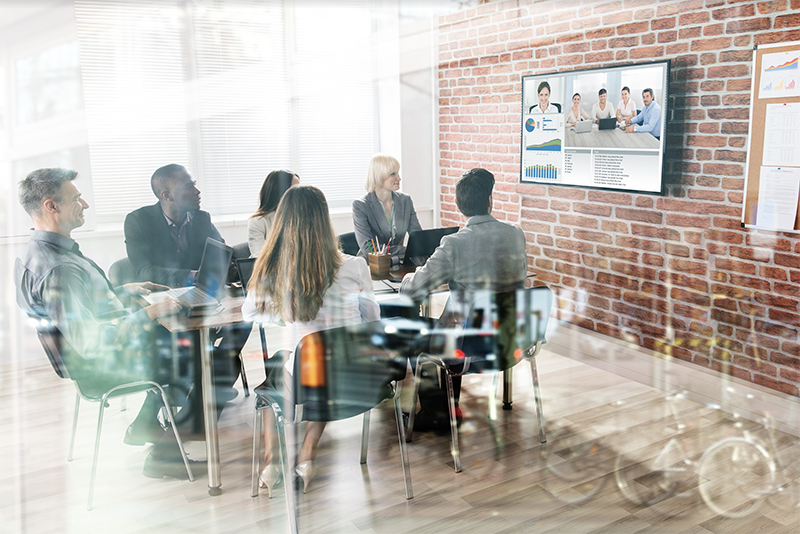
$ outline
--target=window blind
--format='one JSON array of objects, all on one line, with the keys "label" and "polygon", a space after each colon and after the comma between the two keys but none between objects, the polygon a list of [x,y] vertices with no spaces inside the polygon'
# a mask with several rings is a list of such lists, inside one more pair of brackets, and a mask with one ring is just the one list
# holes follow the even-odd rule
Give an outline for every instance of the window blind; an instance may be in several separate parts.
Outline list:
[{"label": "window blind", "polygon": [[255,212],[259,189],[267,172],[285,167],[300,174],[302,182],[319,186],[325,193],[331,207],[349,206],[353,199],[362,195],[367,165],[377,146],[376,78],[371,0],[332,4],[246,0],[128,0],[121,2],[75,0],[80,46],[96,210],[99,222],[119,222],[132,210],[155,201],[148,181],[154,169],[171,162],[188,165],[203,193],[203,208],[215,215]]}]

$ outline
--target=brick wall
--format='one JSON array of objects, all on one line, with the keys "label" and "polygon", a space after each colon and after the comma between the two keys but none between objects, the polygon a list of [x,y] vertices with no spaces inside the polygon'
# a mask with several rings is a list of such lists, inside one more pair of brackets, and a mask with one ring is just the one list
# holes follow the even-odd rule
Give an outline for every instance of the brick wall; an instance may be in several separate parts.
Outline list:
[{"label": "brick wall", "polygon": [[[557,295],[557,318],[796,396],[800,379],[800,235],[741,229],[741,220],[748,125],[753,45],[800,40],[800,0],[742,1],[706,0],[671,1],[639,0],[523,0],[488,3],[439,19],[439,117],[440,203],[444,225],[464,224],[454,202],[454,182],[466,169],[481,166],[496,174],[494,216],[522,227],[526,234],[529,266],[538,274],[537,282],[551,286]],[[670,104],[675,116],[668,123],[667,191],[664,196],[632,194],[519,183],[521,75],[660,60],[671,58]]]}]

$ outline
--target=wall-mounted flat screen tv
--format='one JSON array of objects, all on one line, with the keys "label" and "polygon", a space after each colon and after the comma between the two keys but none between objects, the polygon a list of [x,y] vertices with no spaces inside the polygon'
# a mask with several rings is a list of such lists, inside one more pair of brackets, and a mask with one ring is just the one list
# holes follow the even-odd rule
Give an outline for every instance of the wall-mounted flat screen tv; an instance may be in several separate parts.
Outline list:
[{"label": "wall-mounted flat screen tv", "polygon": [[522,76],[521,181],[527,183],[550,184],[642,193],[663,194],[663,161],[665,146],[670,61],[666,60],[651,63]]}]

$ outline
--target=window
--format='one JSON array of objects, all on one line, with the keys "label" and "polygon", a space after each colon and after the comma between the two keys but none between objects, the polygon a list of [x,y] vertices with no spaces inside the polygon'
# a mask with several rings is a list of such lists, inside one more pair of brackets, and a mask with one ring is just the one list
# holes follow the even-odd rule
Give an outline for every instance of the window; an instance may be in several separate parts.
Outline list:
[{"label": "window", "polygon": [[322,188],[332,207],[347,206],[362,193],[369,158],[377,149],[376,85],[372,7],[369,1],[333,5],[277,2],[202,0],[189,1],[135,0],[113,3],[95,0],[75,0],[80,45],[96,209],[99,222],[120,222],[132,209],[154,202],[148,179],[156,168],[171,162],[188,165],[203,192],[203,208],[217,215],[252,212],[256,209],[259,186],[269,171],[285,167],[300,174],[302,181]]}]

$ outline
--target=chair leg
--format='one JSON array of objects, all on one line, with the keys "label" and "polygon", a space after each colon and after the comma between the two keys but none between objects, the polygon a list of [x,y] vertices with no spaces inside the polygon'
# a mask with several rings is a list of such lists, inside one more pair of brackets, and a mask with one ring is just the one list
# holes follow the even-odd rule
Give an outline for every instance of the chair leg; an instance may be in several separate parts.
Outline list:
[{"label": "chair leg", "polygon": [[67,459],[70,463],[72,461],[73,457],[75,437],[76,435],[79,412],[80,402],[80,394],[76,391],[74,412],[72,428],[72,432],[70,442]]},{"label": "chair leg", "polygon": [[293,477],[291,472],[289,460],[289,449],[287,445],[285,422],[282,414],[280,408],[273,404],[272,408],[275,415],[279,445],[279,452],[282,470],[283,471],[287,510],[287,516],[289,523],[289,531],[293,534],[297,534],[298,530],[297,526],[296,507],[294,490],[292,482]]},{"label": "chair leg", "polygon": [[262,410],[256,407],[253,426],[254,430],[253,439],[253,455],[252,462],[251,485],[251,497],[257,497],[259,493],[259,484],[258,479],[260,467],[260,446],[263,433],[263,417]]},{"label": "chair leg", "polygon": [[413,432],[415,420],[416,405],[418,397],[420,384],[421,372],[421,360],[419,356],[417,359],[413,385],[413,389],[409,414],[408,423],[405,433],[405,442],[411,442],[413,438]]},{"label": "chair leg", "polygon": [[452,380],[452,375],[445,368],[446,381],[448,397],[449,413],[452,441],[451,450],[454,462],[454,470],[457,473],[462,471],[460,453],[458,439],[458,433],[455,404]]},{"label": "chair leg", "polygon": [[532,380],[533,384],[535,405],[536,407],[540,441],[542,443],[546,443],[546,438],[544,424],[544,418],[541,399],[536,362],[536,358],[534,357],[530,359]]},{"label": "chair leg", "polygon": [[366,464],[367,460],[368,445],[369,439],[369,434],[370,416],[371,410],[364,412],[362,428],[361,453],[360,461],[361,465]]},{"label": "chair leg", "polygon": [[173,416],[171,407],[164,390],[161,386],[155,385],[161,397],[169,423],[174,433],[187,473],[190,483],[194,480],[193,475],[179,432]]},{"label": "chair leg", "polygon": [[250,392],[249,388],[246,374],[245,365],[242,353],[240,352],[238,356],[240,363],[240,372],[242,384],[244,391],[244,397],[250,397]]},{"label": "chair leg", "polygon": [[510,368],[503,371],[503,410],[512,410],[512,396],[513,374],[513,368]]},{"label": "chair leg", "polygon": [[399,396],[395,396],[393,400],[400,448],[401,460],[406,491],[406,499],[408,500],[413,499],[413,493],[410,468],[408,458],[408,454],[406,446],[406,442],[402,420],[402,414]]},{"label": "chair leg", "polygon": [[96,474],[98,458],[104,411],[107,400],[107,394],[101,398],[100,402],[94,452],[90,477],[89,494],[87,504],[87,510],[92,511],[93,494]]}]

